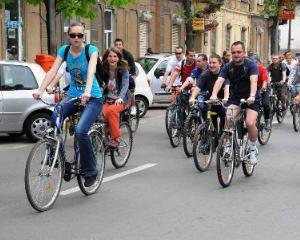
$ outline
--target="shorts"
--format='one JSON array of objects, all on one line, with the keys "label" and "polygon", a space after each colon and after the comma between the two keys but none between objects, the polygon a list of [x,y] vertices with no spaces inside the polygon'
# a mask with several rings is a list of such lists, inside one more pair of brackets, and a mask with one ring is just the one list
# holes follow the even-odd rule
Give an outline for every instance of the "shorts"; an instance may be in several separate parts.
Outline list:
[{"label": "shorts", "polygon": [[295,84],[297,85],[293,85],[290,89],[290,91],[293,96],[297,95],[297,94],[300,90],[300,84]]},{"label": "shorts", "polygon": [[[259,112],[260,107],[261,97],[260,93],[257,93],[255,97],[255,100],[253,104],[249,105],[247,104],[243,104],[242,107],[243,108],[251,109],[257,112]],[[240,104],[240,100],[243,98],[239,98],[234,96],[230,96],[227,103],[227,106],[234,105],[239,106]],[[246,97],[245,99],[247,99]]]}]

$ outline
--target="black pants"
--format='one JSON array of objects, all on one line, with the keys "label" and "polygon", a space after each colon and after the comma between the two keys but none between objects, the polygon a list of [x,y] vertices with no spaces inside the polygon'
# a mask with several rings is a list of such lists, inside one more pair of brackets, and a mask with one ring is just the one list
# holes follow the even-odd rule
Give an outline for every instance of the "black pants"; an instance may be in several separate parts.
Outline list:
[{"label": "black pants", "polygon": [[264,117],[265,119],[269,119],[270,117],[270,89],[268,88],[267,87],[266,91],[262,92],[261,94],[262,98],[261,103],[264,110]]}]

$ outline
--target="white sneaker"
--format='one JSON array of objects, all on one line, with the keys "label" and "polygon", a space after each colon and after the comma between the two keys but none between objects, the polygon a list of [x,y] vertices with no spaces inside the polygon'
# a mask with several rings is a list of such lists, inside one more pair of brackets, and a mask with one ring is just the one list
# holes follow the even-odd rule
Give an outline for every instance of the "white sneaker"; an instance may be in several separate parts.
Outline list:
[{"label": "white sneaker", "polygon": [[256,165],[258,162],[258,150],[256,147],[255,149],[251,149],[250,152],[250,156],[249,161],[251,165]]},{"label": "white sneaker", "polygon": [[132,115],[136,115],[137,111],[136,106],[132,106],[130,109],[130,114]]}]

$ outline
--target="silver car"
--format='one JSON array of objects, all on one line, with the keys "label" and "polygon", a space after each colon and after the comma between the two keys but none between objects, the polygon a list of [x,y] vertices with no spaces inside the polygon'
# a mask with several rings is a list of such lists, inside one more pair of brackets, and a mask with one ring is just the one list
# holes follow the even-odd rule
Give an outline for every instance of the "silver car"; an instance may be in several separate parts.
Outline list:
[{"label": "silver car", "polygon": [[[13,61],[0,61],[0,133],[6,133],[13,136],[17,136],[25,133],[32,141],[36,141],[42,137],[46,129],[50,127],[52,121],[50,121],[52,112],[49,107],[40,101],[34,100],[31,94],[40,86],[45,74],[44,70],[38,64]],[[54,103],[54,97],[44,93],[43,98],[47,103]]]},{"label": "silver car", "polygon": [[159,54],[153,54],[139,58],[137,62],[139,62],[145,71],[147,75],[148,80],[150,84],[151,90],[153,94],[153,103],[169,103],[170,101],[170,93],[166,93],[162,88],[161,90],[162,80],[163,76],[166,70],[167,65],[168,61],[171,56],[171,54],[163,53]]}]

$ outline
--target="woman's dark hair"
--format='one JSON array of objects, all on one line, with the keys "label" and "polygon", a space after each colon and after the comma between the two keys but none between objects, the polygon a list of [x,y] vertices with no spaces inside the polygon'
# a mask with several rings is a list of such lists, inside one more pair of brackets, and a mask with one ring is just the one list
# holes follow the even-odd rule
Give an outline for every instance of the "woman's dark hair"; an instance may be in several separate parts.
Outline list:
[{"label": "woman's dark hair", "polygon": [[83,23],[77,22],[72,22],[68,28],[68,32],[67,33],[69,34],[72,27],[77,27],[78,26],[83,28],[84,29],[85,29],[85,25],[84,27]]},{"label": "woman's dark hair", "polygon": [[113,48],[108,49],[104,52],[102,61],[103,67],[103,80],[107,85],[107,83],[109,79],[109,66],[108,59],[107,61],[110,52],[116,53],[119,59],[119,60],[117,64],[117,67],[115,75],[116,78],[117,88],[120,89],[122,84],[122,76],[125,71],[128,71],[129,67],[127,61],[123,60],[123,56],[120,50],[116,48],[113,47]]}]

